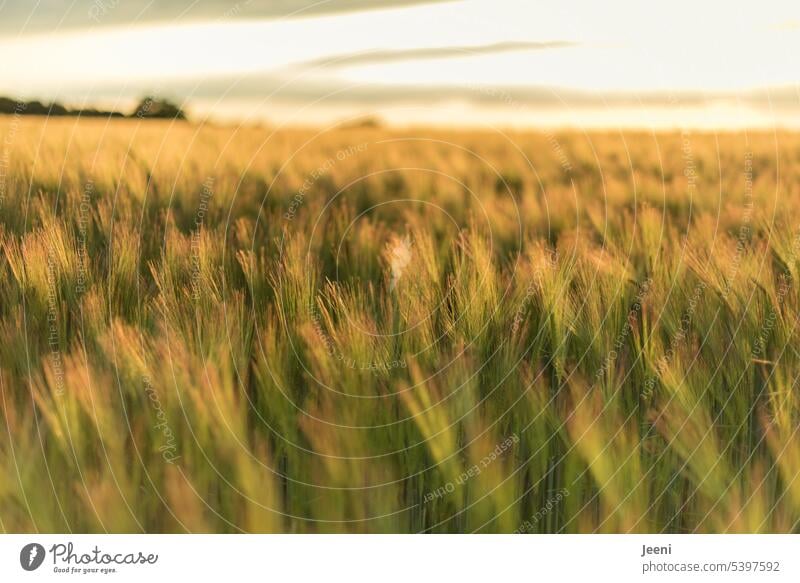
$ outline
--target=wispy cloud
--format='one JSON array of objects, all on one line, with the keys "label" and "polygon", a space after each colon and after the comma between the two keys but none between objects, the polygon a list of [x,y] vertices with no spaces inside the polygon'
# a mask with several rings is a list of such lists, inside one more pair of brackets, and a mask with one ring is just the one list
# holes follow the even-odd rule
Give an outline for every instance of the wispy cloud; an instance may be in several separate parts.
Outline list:
[{"label": "wispy cloud", "polygon": [[432,4],[459,1],[457,0],[321,0],[251,0],[252,8],[247,12],[262,17],[277,17],[289,15],[316,16],[329,14],[355,12],[393,8],[424,4]]},{"label": "wispy cloud", "polygon": [[392,62],[466,57],[487,54],[510,52],[547,50],[578,46],[579,43],[564,41],[542,42],[519,42],[504,42],[487,45],[469,46],[429,47],[401,50],[381,50],[341,55],[315,60],[301,65],[309,68],[326,67],[339,67],[357,65],[382,64]]},{"label": "wispy cloud", "polygon": [[68,8],[63,0],[41,0],[35,3],[28,0],[0,0],[0,35],[7,36],[103,26],[139,25],[172,22],[226,19],[269,19],[313,17],[430,4],[452,3],[458,0],[215,0],[76,0]]}]

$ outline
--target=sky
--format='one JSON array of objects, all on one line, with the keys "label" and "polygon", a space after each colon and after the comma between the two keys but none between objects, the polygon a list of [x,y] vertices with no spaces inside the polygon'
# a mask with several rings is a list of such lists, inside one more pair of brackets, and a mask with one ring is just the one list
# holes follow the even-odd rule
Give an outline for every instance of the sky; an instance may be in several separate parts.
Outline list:
[{"label": "sky", "polygon": [[493,125],[520,127],[800,127],[800,2],[784,0],[709,2],[674,0],[667,2],[572,0],[460,0],[446,1],[338,0],[313,2],[305,0],[0,0],[0,95],[127,109],[144,94],[157,93],[185,103],[194,117],[296,124],[322,124],[370,115],[394,124]]}]

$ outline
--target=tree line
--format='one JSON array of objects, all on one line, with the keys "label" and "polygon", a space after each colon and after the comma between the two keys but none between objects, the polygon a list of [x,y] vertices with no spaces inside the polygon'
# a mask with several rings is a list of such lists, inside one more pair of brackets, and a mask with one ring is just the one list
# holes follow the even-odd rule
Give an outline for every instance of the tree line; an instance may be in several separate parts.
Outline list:
[{"label": "tree line", "polygon": [[67,116],[124,118],[155,119],[171,119],[186,120],[187,116],[181,107],[166,99],[148,96],[140,100],[136,107],[128,114],[116,111],[109,111],[93,108],[71,109],[57,102],[45,103],[36,100],[30,101],[23,101],[0,96],[0,114],[19,115],[33,115],[54,116],[58,117]]}]

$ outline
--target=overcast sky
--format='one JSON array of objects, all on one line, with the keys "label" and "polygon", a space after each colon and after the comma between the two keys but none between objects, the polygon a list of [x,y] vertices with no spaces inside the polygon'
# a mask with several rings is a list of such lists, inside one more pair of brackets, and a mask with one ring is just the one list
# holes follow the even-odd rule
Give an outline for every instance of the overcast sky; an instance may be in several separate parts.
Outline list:
[{"label": "overcast sky", "polygon": [[722,3],[675,0],[668,2],[569,0],[469,0],[444,2],[248,0],[229,2],[209,0],[0,0],[0,95],[126,107],[143,93],[156,92],[187,101],[194,113],[222,118],[263,118],[278,122],[321,123],[340,118],[370,113],[398,123],[494,123],[510,125],[722,125],[800,125],[800,66],[800,2],[779,0]]}]

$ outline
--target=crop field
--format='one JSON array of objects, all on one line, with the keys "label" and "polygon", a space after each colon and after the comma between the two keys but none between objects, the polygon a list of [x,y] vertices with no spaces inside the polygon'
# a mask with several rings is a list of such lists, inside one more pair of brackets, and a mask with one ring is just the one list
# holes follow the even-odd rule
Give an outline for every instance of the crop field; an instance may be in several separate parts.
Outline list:
[{"label": "crop field", "polygon": [[372,124],[319,128],[216,127],[179,122],[0,117],[0,527],[5,532],[401,532],[565,533],[800,532],[800,330],[800,136],[789,133],[621,133],[463,131],[383,128]]}]

